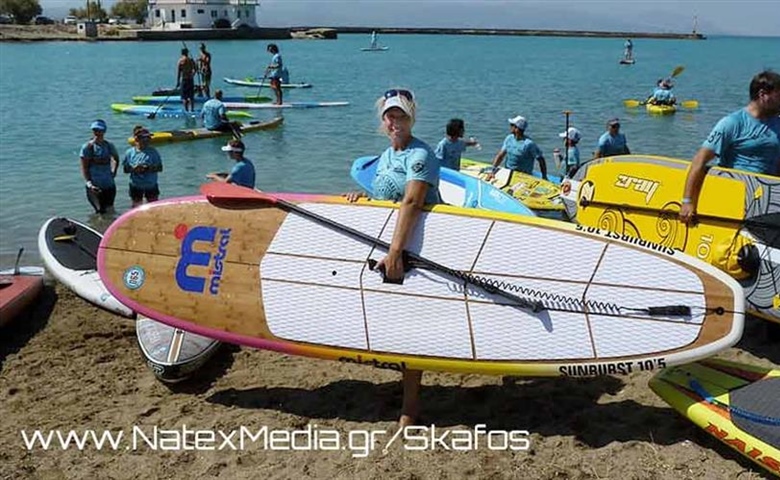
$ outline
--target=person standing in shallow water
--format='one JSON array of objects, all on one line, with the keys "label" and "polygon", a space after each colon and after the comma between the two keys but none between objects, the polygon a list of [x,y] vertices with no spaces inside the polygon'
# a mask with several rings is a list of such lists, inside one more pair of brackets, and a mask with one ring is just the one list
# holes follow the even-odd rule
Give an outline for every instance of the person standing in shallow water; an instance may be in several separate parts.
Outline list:
[{"label": "person standing in shallow water", "polygon": [[282,105],[283,101],[282,82],[284,66],[282,57],[276,44],[269,44],[267,47],[267,51],[273,55],[271,62],[266,68],[266,75],[270,80],[270,85],[274,92],[276,97],[275,105]]},{"label": "person standing in shallow water", "polygon": [[140,124],[133,128],[134,145],[127,150],[122,163],[124,172],[130,174],[129,193],[133,208],[142,205],[145,197],[148,202],[153,202],[159,199],[158,173],[163,171],[162,160],[157,150],[149,145],[151,133]]},{"label": "person standing in shallow water", "polygon": [[94,136],[82,146],[80,153],[82,175],[85,181],[87,199],[97,213],[101,214],[113,212],[116,193],[115,178],[119,162],[118,152],[115,146],[104,138],[107,127],[105,120],[97,119],[90,125]]},{"label": "person standing in shallow water", "polygon": [[198,60],[198,67],[201,77],[201,91],[203,95],[208,98],[210,97],[210,85],[212,73],[211,66],[211,61],[212,57],[210,52],[207,51],[205,43],[200,43],[200,56]]},{"label": "person standing in shallow water", "polygon": [[[440,168],[438,159],[430,146],[412,135],[412,127],[415,121],[416,105],[412,92],[404,89],[390,89],[377,100],[377,109],[381,122],[381,128],[392,144],[380,156],[375,177],[372,183],[373,198],[400,202],[398,217],[388,254],[378,263],[376,268],[383,269],[385,277],[391,281],[400,281],[405,275],[403,253],[411,240],[423,208],[427,204],[441,203],[438,190]],[[403,370],[403,401],[399,423],[400,428],[415,424],[420,412],[419,396],[422,376],[422,370]],[[353,202],[367,195],[363,192],[351,192],[346,195],[348,201]]]},{"label": "person standing in shallow water", "polygon": [[195,87],[194,82],[194,78],[197,71],[197,66],[194,60],[189,57],[189,51],[186,47],[181,50],[181,56],[177,63],[177,81],[176,88],[181,87],[181,100],[185,111],[194,111],[194,93]]}]

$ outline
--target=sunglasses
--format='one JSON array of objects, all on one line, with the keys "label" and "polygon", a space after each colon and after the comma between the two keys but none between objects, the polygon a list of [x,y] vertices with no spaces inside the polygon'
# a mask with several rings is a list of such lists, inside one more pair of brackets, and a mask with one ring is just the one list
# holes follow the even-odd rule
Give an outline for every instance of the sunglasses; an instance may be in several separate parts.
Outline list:
[{"label": "sunglasses", "polygon": [[389,99],[393,97],[401,96],[405,97],[408,101],[414,101],[412,93],[410,91],[403,89],[392,89],[386,91],[383,96],[385,100]]},{"label": "sunglasses", "polygon": [[609,126],[611,127],[609,128],[620,128],[620,124],[613,124]]}]

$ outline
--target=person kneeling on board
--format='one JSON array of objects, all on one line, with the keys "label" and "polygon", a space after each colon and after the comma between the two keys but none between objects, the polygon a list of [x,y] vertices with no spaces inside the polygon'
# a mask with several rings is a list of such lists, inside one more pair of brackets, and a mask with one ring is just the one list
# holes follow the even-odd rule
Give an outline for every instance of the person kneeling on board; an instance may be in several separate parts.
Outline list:
[{"label": "person kneeling on board", "polygon": [[227,117],[225,104],[222,102],[223,94],[222,89],[217,89],[214,93],[214,98],[207,100],[204,104],[201,112],[201,116],[203,120],[204,127],[212,131],[234,132],[235,135],[240,137],[240,124],[237,122],[230,122]]},{"label": "person kneeling on board", "polygon": [[657,86],[653,92],[648,98],[645,103],[656,105],[676,105],[676,98],[671,90],[673,87],[673,83],[671,79],[658,79]]},{"label": "person kneeling on board", "polygon": [[[377,199],[401,202],[390,248],[387,254],[377,265],[388,281],[400,282],[405,276],[403,253],[411,238],[423,207],[427,204],[441,203],[438,190],[440,168],[439,161],[431,147],[411,134],[415,120],[416,106],[412,92],[402,89],[390,89],[377,100],[377,109],[381,124],[381,129],[389,138],[392,145],[381,154],[372,186]],[[401,428],[415,423],[420,412],[419,397],[422,375],[421,370],[403,370],[403,402],[399,423]],[[351,203],[367,195],[363,192],[352,192],[345,195]]]},{"label": "person kneeling on board", "polygon": [[115,146],[104,138],[107,127],[105,120],[97,119],[91,125],[93,138],[82,146],[80,153],[82,175],[86,183],[86,192],[87,198],[97,214],[101,214],[113,211],[116,192],[115,178],[119,162],[118,152]]},{"label": "person kneeling on board", "polygon": [[694,157],[688,172],[679,216],[681,221],[687,224],[694,224],[700,191],[706,175],[707,163],[718,157],[717,166],[776,176],[780,176],[780,96],[780,74],[767,70],[754,76],[749,87],[750,100],[747,106],[722,118],[715,126]]},{"label": "person kneeling on board", "polygon": [[487,181],[492,180],[501,163],[506,159],[504,166],[511,170],[528,174],[532,174],[533,170],[534,161],[538,161],[543,179],[548,181],[546,163],[541,151],[535,142],[524,135],[529,122],[523,117],[519,115],[508,120],[510,127],[510,134],[506,136],[502,146],[492,162],[493,170],[487,177]]},{"label": "person kneeling on board", "polygon": [[236,162],[229,174],[213,172],[206,175],[209,179],[221,182],[231,183],[236,185],[254,189],[255,185],[255,169],[253,163],[243,155],[245,150],[243,142],[237,139],[233,139],[225,146],[221,147],[222,151],[227,152],[228,156]]},{"label": "person kneeling on board", "polygon": [[151,133],[140,124],[133,128],[134,145],[127,150],[122,163],[124,172],[130,174],[129,193],[133,208],[142,205],[145,197],[148,202],[153,202],[159,199],[158,173],[163,170],[161,158],[157,150],[149,145]]}]

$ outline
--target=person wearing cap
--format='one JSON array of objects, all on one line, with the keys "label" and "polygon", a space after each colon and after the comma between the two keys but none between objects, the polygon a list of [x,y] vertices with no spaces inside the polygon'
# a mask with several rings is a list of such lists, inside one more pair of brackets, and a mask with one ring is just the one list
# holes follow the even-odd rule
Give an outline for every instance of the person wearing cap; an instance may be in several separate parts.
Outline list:
[{"label": "person wearing cap", "polygon": [[181,87],[181,100],[185,111],[194,111],[194,78],[197,71],[197,65],[193,59],[189,57],[189,50],[183,47],[181,51],[181,56],[177,64],[177,79],[176,88]]},{"label": "person wearing cap", "polygon": [[201,43],[199,48],[201,53],[198,59],[198,69],[200,73],[201,83],[201,93],[207,97],[210,97],[210,83],[212,74],[211,65],[211,61],[212,57],[210,52],[207,51],[205,43]]},{"label": "person wearing cap", "polygon": [[[375,176],[372,183],[373,198],[400,202],[391,244],[386,256],[377,264],[377,268],[384,271],[385,278],[390,281],[401,281],[405,276],[404,251],[410,242],[424,205],[440,203],[438,188],[440,168],[439,161],[431,147],[421,140],[413,136],[412,131],[416,114],[416,104],[412,91],[395,88],[386,91],[377,101],[377,110],[381,123],[381,130],[389,137],[391,145],[380,155]],[[419,396],[422,375],[422,371],[405,369],[403,373],[403,401],[399,423],[401,428],[414,424],[420,411]],[[352,192],[346,195],[348,201],[353,202],[366,195],[361,192]]]},{"label": "person wearing cap", "polygon": [[453,118],[446,124],[446,136],[440,141],[435,150],[435,154],[439,160],[440,166],[456,170],[460,170],[460,163],[462,154],[468,146],[474,146],[478,145],[478,141],[473,137],[466,140],[462,140],[465,133],[465,125],[463,119]]},{"label": "person wearing cap", "polygon": [[506,136],[501,148],[492,161],[493,171],[488,174],[487,180],[491,181],[500,164],[505,160],[504,165],[508,169],[528,174],[532,174],[535,160],[539,162],[540,169],[543,179],[547,180],[547,170],[545,160],[541,151],[535,142],[524,134],[528,124],[527,120],[523,117],[519,115],[508,120],[510,127],[510,134]]},{"label": "person wearing cap", "polygon": [[238,135],[240,131],[240,123],[229,121],[226,114],[226,107],[222,100],[223,94],[222,89],[216,89],[214,97],[206,101],[203,106],[200,114],[205,128],[214,131],[224,131],[228,132],[232,131]]},{"label": "person wearing cap", "polygon": [[627,60],[632,60],[633,58],[633,44],[632,40],[629,38],[625,40],[624,47],[625,48],[624,55],[624,59]]},{"label": "person wearing cap", "polygon": [[578,168],[580,164],[580,154],[578,146],[577,146],[581,138],[581,134],[579,130],[571,126],[568,130],[559,134],[559,138],[564,138],[565,147],[567,148],[567,153],[564,160],[565,164],[562,163],[563,174],[567,176],[571,176],[574,170]]},{"label": "person wearing cap", "polygon": [[672,105],[676,104],[676,98],[672,92],[673,84],[672,79],[659,79],[656,87],[652,94],[648,98],[645,103],[648,103],[656,105]]},{"label": "person wearing cap", "polygon": [[599,139],[594,158],[598,158],[612,156],[630,154],[625,135],[620,132],[620,122],[618,118],[612,118],[607,123],[607,130]]},{"label": "person wearing cap", "polygon": [[129,193],[133,208],[143,204],[144,197],[149,203],[159,199],[158,175],[163,169],[162,160],[157,150],[149,145],[151,135],[149,131],[141,125],[136,125],[133,130],[134,145],[126,151],[122,164],[124,172],[130,174],[129,187]]},{"label": "person wearing cap", "polygon": [[718,121],[695,155],[689,168],[680,209],[680,220],[689,225],[695,223],[696,211],[701,189],[706,175],[707,164],[717,158],[717,166],[780,177],[780,95],[780,74],[767,69],[754,76],[749,85],[749,103],[744,107],[724,117]]},{"label": "person wearing cap", "polygon": [[118,152],[115,146],[104,138],[107,127],[105,120],[97,119],[90,125],[94,136],[81,147],[80,153],[81,169],[82,175],[85,181],[87,199],[97,213],[101,214],[109,212],[113,209],[116,193],[115,178],[119,162]]},{"label": "person wearing cap", "polygon": [[275,105],[282,105],[283,101],[283,95],[281,86],[282,82],[282,75],[284,67],[282,57],[276,44],[269,44],[267,47],[267,51],[273,55],[271,62],[266,68],[265,74],[270,80],[270,86],[274,91],[276,98]]},{"label": "person wearing cap", "polygon": [[229,143],[221,148],[222,151],[227,152],[228,156],[236,162],[229,174],[219,173],[209,173],[206,177],[212,180],[229,183],[253,189],[255,188],[255,169],[253,163],[248,159],[244,157],[245,146],[241,140],[235,139],[231,139]]}]

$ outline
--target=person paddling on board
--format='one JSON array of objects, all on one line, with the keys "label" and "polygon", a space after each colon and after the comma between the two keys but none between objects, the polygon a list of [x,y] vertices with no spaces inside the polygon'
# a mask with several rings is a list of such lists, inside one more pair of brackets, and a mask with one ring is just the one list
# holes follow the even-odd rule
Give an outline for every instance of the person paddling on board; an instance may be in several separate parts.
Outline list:
[{"label": "person paddling on board", "polygon": [[673,82],[670,78],[666,79],[659,79],[656,87],[652,94],[648,98],[645,103],[656,105],[676,105],[676,98],[672,92]]},{"label": "person paddling on board", "polygon": [[[438,159],[429,145],[412,135],[412,128],[415,122],[416,106],[413,93],[405,89],[396,88],[388,90],[376,102],[382,130],[390,139],[391,145],[380,156],[375,177],[372,182],[374,198],[400,202],[398,217],[395,225],[390,248],[385,257],[377,264],[377,268],[384,271],[385,279],[392,281],[401,281],[405,276],[404,251],[408,246],[425,205],[441,203],[438,190],[440,169]],[[403,403],[398,427],[403,428],[415,423],[420,412],[419,392],[421,386],[422,370],[403,369]],[[364,192],[352,192],[345,195],[350,203],[366,196]]]},{"label": "person paddling on board", "polygon": [[750,101],[747,106],[722,118],[714,127],[695,155],[688,171],[679,215],[681,221],[689,225],[694,224],[699,196],[707,172],[707,164],[717,157],[717,166],[776,176],[780,176],[780,96],[780,74],[767,70],[754,76],[750,83],[749,90]]},{"label": "person paddling on board", "polygon": [[372,49],[376,49],[377,47],[377,36],[376,31],[372,31],[370,43],[370,48]]},{"label": "person paddling on board", "polygon": [[478,141],[472,137],[467,140],[462,140],[465,133],[465,125],[463,119],[453,118],[446,124],[446,136],[440,141],[435,150],[435,154],[439,160],[440,166],[456,170],[460,170],[460,166],[461,156],[466,147],[479,145]]},{"label": "person paddling on board", "polygon": [[578,146],[577,146],[581,138],[581,132],[577,129],[571,126],[567,131],[560,133],[559,137],[564,138],[565,147],[567,148],[567,156],[561,164],[562,175],[571,177],[580,164],[580,154]]},{"label": "person paddling on board", "polygon": [[618,118],[612,118],[607,123],[607,130],[599,139],[596,152],[594,152],[594,158],[597,158],[620,155],[626,155],[630,154],[625,135],[620,132],[620,122]]},{"label": "person paddling on board", "polygon": [[632,40],[629,38],[625,40],[624,47],[624,60],[629,61],[633,60],[633,44]]},{"label": "person paddling on board", "polygon": [[183,107],[185,111],[194,111],[194,90],[195,92],[194,78],[197,71],[197,66],[194,60],[189,57],[189,51],[186,47],[181,49],[181,56],[177,64],[177,81],[176,88],[181,87],[181,96]]},{"label": "person paddling on board", "polygon": [[282,58],[277,45],[275,44],[269,44],[267,47],[267,51],[273,55],[271,62],[266,68],[266,72],[265,74],[270,80],[270,86],[274,91],[276,98],[275,105],[282,105],[283,101],[282,84],[282,76],[284,67]]},{"label": "person paddling on board", "polygon": [[486,180],[491,181],[502,162],[505,160],[504,165],[508,169],[532,175],[534,162],[538,161],[543,180],[547,180],[547,171],[546,162],[541,151],[535,142],[524,134],[528,124],[527,120],[523,117],[519,115],[508,120],[510,127],[510,134],[506,136],[501,148],[494,158],[492,163],[493,167],[492,171],[488,173]]},{"label": "person paddling on board", "polygon": [[201,115],[205,129],[215,131],[234,132],[236,136],[240,136],[240,123],[229,121],[226,115],[226,109],[225,105],[222,101],[223,93],[221,89],[216,89],[214,97],[206,101],[203,106],[201,111]]},{"label": "person paddling on board", "polygon": [[201,91],[206,98],[210,97],[210,85],[212,73],[211,66],[212,55],[207,51],[205,43],[201,43],[199,48],[201,52],[198,61],[198,67],[201,77]]},{"label": "person paddling on board", "polygon": [[98,214],[109,213],[113,212],[116,193],[115,178],[119,162],[118,152],[115,146],[104,138],[107,127],[105,120],[97,119],[90,125],[94,136],[82,146],[80,153],[82,175],[86,183],[86,192],[87,200]]},{"label": "person paddling on board", "polygon": [[158,173],[163,171],[162,160],[157,150],[149,145],[151,133],[140,124],[133,128],[134,145],[127,150],[122,163],[124,172],[130,174],[129,193],[133,208],[142,205],[145,197],[148,202],[153,202],[159,199]]},{"label": "person paddling on board", "polygon": [[235,139],[231,139],[226,146],[221,147],[222,151],[227,152],[228,157],[234,160],[235,164],[229,174],[220,173],[214,172],[207,175],[209,179],[220,182],[230,183],[248,188],[255,189],[255,168],[251,160],[244,158],[245,146],[241,140]]}]

